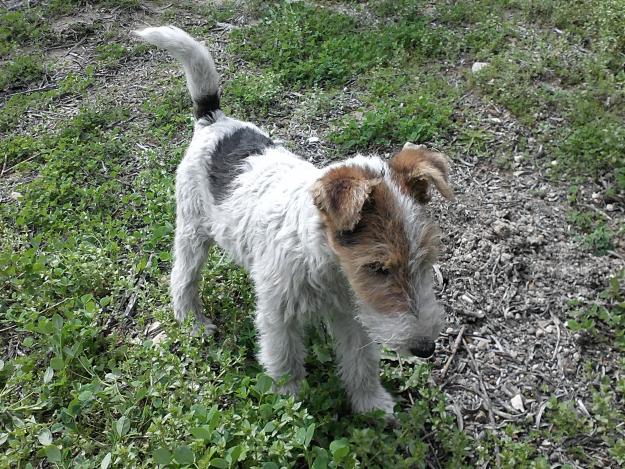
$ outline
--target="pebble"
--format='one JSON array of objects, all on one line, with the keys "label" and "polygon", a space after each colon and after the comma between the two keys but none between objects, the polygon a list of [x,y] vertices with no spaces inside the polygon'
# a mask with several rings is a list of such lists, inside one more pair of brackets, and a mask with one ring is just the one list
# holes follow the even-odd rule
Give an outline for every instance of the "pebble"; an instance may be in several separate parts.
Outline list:
[{"label": "pebble", "polygon": [[510,401],[511,406],[516,410],[520,412],[524,412],[525,410],[523,403],[523,399],[521,395],[522,394],[516,394]]},{"label": "pebble", "polygon": [[314,137],[310,137],[307,139],[307,143],[310,144],[318,143],[320,141],[319,137],[312,136]]},{"label": "pebble", "polygon": [[473,304],[474,302],[468,295],[464,294],[460,297],[463,301],[464,301],[469,304]]},{"label": "pebble", "polygon": [[472,73],[476,73],[483,69],[489,65],[487,62],[476,62],[472,65],[471,69]]},{"label": "pebble", "polygon": [[167,339],[167,334],[166,336],[165,332],[161,332],[153,338],[152,341],[155,344],[159,344],[163,342]]},{"label": "pebble", "polygon": [[511,232],[510,227],[507,223],[502,220],[497,220],[493,223],[492,228],[494,233],[501,238],[507,238],[510,234]]}]

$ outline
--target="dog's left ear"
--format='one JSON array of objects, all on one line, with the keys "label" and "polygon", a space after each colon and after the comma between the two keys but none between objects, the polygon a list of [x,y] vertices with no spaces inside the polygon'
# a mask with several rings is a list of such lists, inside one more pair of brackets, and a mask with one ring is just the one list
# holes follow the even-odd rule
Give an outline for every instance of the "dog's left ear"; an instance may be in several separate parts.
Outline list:
[{"label": "dog's left ear", "polygon": [[416,145],[409,142],[404,145],[402,150],[390,160],[389,165],[396,175],[401,186],[420,203],[424,204],[430,201],[429,187],[432,183],[446,199],[453,200],[454,194],[449,184],[448,178],[449,172],[449,160],[445,155],[427,150],[423,145]]}]

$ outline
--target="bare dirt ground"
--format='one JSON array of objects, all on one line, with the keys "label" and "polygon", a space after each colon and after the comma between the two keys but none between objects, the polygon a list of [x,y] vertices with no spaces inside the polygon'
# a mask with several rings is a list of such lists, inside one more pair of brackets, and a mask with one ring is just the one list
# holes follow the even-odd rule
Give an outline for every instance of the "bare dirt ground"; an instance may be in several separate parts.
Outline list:
[{"label": "bare dirt ground", "polygon": [[[511,171],[458,150],[452,138],[440,148],[453,159],[452,182],[457,195],[454,203],[443,203],[436,197],[431,207],[432,215],[440,221],[443,233],[444,252],[439,264],[440,295],[448,313],[448,329],[441,339],[432,377],[446,393],[450,409],[457,417],[459,426],[478,439],[490,427],[496,432],[511,421],[527,431],[547,425],[540,421],[550,395],[576,401],[579,411],[588,415],[587,403],[594,384],[587,377],[598,375],[618,378],[617,356],[606,347],[598,348],[583,335],[574,335],[566,326],[570,300],[590,301],[596,297],[610,274],[624,268],[623,245],[605,257],[593,256],[578,242],[566,218],[568,185],[555,185],[532,161],[519,160]],[[154,23],[170,6],[158,7],[147,4],[131,17],[122,10],[103,17],[91,6],[75,17],[64,17],[53,25],[53,29],[68,36],[77,24],[98,26],[96,34],[47,52],[49,60],[55,63],[54,81],[73,70],[83,69],[93,60],[95,47],[102,42],[105,31],[114,31],[123,43],[133,44],[129,30]],[[179,67],[172,63],[165,71],[157,65],[164,55],[157,52],[130,59],[114,70],[99,76],[87,99],[118,100],[139,105],[167,74],[180,75]],[[328,132],[327,121],[302,118],[303,96],[287,95],[286,114],[259,124],[312,161],[323,164],[332,145],[323,138]],[[468,106],[483,115],[482,124],[491,131],[501,152],[513,152],[516,135],[527,131],[506,112],[469,93],[457,107]],[[54,129],[54,123],[71,116],[82,102],[64,97],[51,109],[31,114],[22,124],[25,132],[35,124]],[[219,25],[212,30],[211,44],[219,67],[236,60],[226,50],[228,30],[249,21],[241,14],[229,25]],[[555,465],[570,461],[561,449],[545,438],[539,450]],[[176,20],[179,26],[188,28],[203,23],[203,17],[186,12]],[[602,449],[595,440],[570,442],[582,446],[600,462]],[[596,207],[612,222],[623,219],[622,208],[607,214],[599,202]],[[597,368],[592,375],[582,368],[582,359],[592,355]],[[336,100],[342,106],[350,107],[351,91],[347,89]],[[5,197],[13,189],[10,179],[3,182]],[[596,189],[589,185],[582,190],[591,195]]]}]

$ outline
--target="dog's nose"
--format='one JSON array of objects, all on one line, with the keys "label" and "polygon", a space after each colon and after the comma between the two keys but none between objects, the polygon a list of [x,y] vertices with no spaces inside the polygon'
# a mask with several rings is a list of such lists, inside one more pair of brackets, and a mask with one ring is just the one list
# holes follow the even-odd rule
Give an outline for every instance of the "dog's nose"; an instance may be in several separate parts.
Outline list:
[{"label": "dog's nose", "polygon": [[432,356],[435,350],[435,341],[423,339],[418,341],[418,343],[409,350],[414,355],[421,358],[428,358]]}]

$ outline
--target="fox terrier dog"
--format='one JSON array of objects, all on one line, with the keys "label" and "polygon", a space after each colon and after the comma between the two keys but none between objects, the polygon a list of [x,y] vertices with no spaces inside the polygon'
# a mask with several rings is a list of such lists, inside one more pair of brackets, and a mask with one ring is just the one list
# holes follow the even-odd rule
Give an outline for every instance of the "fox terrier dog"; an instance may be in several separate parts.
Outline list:
[{"label": "fox terrier dog", "polygon": [[448,182],[448,159],[443,155],[409,143],[388,162],[378,157],[356,156],[320,169],[285,149],[255,125],[225,116],[220,108],[219,77],[208,49],[176,26],[146,28],[136,32],[143,39],[168,51],[182,64],[194,106],[195,126],[191,143],[178,168],[176,178],[176,226],[171,291],[176,319],[180,321],[193,312],[198,326],[211,335],[216,326],[204,314],[198,286],[209,247],[215,242],[249,272],[255,288],[256,300],[255,322],[260,342],[258,358],[270,376],[285,383],[280,392],[297,393],[299,381],[305,376],[303,326],[310,321],[322,320],[333,338],[341,378],[356,413],[380,409],[392,417],[394,400],[379,382],[379,345],[421,357],[432,356],[443,322],[442,309],[435,298],[431,268],[438,254],[440,233],[436,224],[429,220],[423,206],[429,199],[430,185],[448,199],[454,197]]}]

